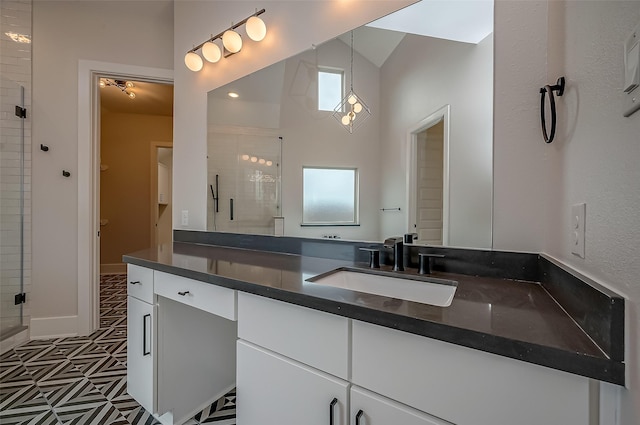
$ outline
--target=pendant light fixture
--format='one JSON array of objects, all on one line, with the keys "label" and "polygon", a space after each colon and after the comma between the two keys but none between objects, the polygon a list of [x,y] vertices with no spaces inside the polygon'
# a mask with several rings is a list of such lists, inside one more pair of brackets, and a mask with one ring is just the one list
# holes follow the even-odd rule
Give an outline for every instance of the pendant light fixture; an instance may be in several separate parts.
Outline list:
[{"label": "pendant light fixture", "polygon": [[338,105],[334,109],[332,116],[350,133],[352,133],[363,124],[366,119],[371,115],[371,111],[362,98],[356,94],[353,88],[353,56],[354,52],[353,45],[353,31],[351,31],[350,68],[350,90]]}]

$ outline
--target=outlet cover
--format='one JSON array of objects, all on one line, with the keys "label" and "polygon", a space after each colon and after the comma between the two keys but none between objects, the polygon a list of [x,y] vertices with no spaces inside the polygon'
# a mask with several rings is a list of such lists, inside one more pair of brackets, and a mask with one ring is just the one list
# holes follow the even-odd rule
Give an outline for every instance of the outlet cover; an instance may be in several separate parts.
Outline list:
[{"label": "outlet cover", "polygon": [[584,203],[572,205],[571,216],[571,235],[572,253],[582,258],[585,258],[585,240],[586,208],[586,204]]},{"label": "outlet cover", "polygon": [[184,226],[188,226],[189,222],[189,211],[187,210],[182,210],[181,213],[181,225]]}]

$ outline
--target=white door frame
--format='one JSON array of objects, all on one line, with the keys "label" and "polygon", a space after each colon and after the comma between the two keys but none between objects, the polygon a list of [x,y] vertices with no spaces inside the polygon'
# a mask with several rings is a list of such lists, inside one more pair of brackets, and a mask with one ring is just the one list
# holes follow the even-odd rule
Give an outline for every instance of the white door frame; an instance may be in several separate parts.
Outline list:
[{"label": "white door frame", "polygon": [[128,79],[167,83],[173,83],[173,70],[86,60],[79,60],[78,67],[78,152],[77,175],[78,188],[77,247],[78,262],[77,267],[78,302],[77,331],[79,335],[88,335],[99,327],[99,244],[97,236],[99,229],[99,136],[98,131],[99,105],[98,78],[103,75],[118,76]]},{"label": "white door frame", "polygon": [[406,185],[407,189],[406,200],[408,213],[406,227],[409,233],[415,233],[416,213],[417,167],[417,134],[433,126],[442,120],[444,128],[443,151],[443,226],[442,242],[445,247],[449,242],[449,144],[450,120],[450,105],[447,104],[408,129],[407,134],[407,151],[406,162],[407,177]]}]

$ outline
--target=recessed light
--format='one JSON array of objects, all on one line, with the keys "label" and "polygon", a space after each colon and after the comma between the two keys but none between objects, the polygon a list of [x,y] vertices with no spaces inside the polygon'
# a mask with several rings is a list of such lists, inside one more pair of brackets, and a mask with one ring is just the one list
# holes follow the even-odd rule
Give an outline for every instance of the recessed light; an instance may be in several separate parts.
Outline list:
[{"label": "recessed light", "polygon": [[228,95],[229,97],[234,98],[238,98],[239,96],[239,94],[234,92],[229,92]]}]

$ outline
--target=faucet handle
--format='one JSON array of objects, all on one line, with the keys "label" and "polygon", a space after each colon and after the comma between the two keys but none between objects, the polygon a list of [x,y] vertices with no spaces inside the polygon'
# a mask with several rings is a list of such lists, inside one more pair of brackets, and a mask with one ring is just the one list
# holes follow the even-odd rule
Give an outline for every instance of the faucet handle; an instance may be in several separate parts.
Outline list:
[{"label": "faucet handle", "polygon": [[418,253],[419,259],[419,269],[418,274],[431,274],[431,258],[444,258],[446,255],[438,254],[422,253]]},{"label": "faucet handle", "polygon": [[379,261],[380,257],[380,253],[379,249],[375,248],[358,248],[362,251],[370,252],[369,253],[369,268],[380,268],[380,263]]}]

